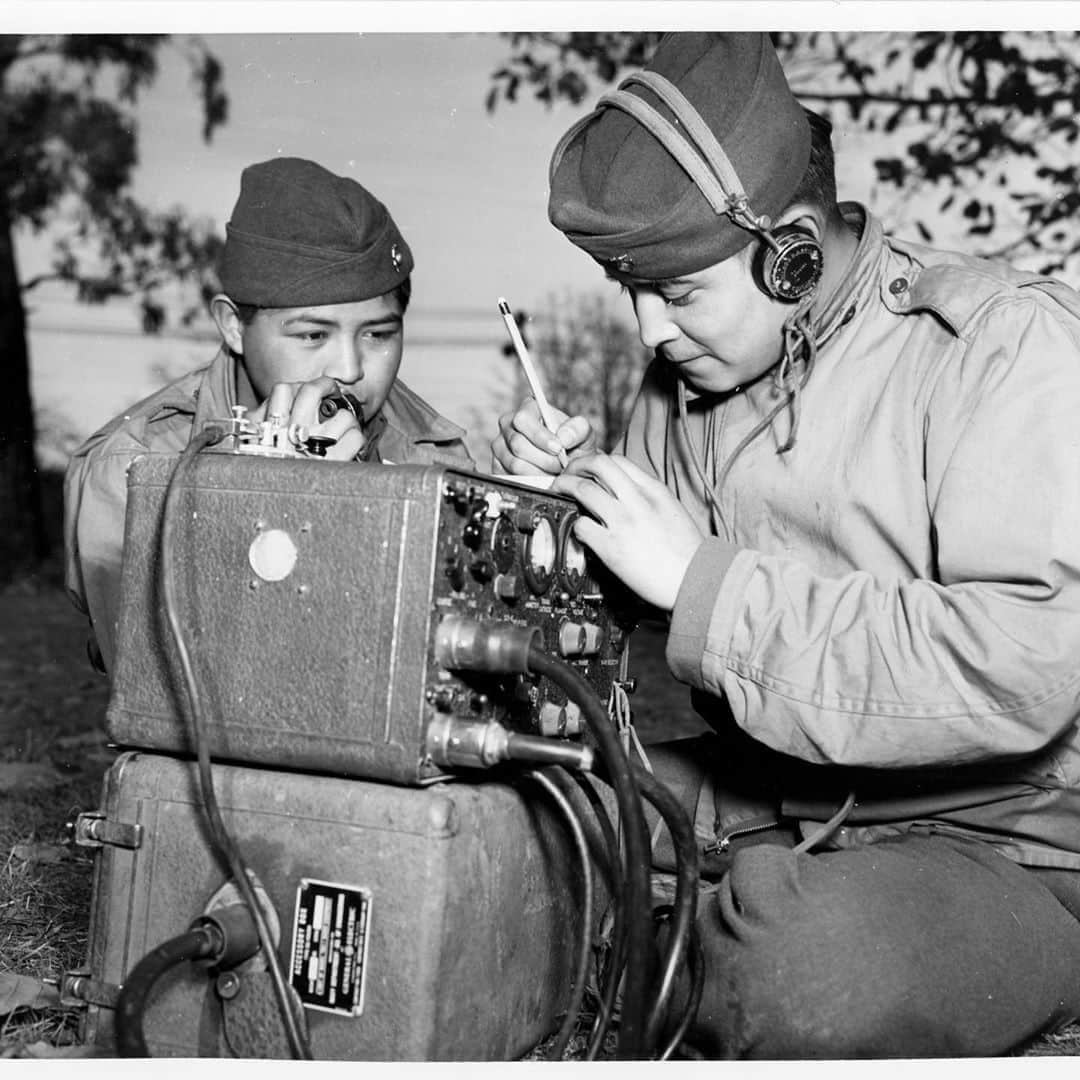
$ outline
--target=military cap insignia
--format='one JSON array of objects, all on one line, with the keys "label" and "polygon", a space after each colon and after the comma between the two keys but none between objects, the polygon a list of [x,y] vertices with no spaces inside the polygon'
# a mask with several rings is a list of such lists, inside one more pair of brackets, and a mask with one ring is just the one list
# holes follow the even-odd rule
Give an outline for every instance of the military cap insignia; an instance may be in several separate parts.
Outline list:
[{"label": "military cap insignia", "polygon": [[399,269],[403,261],[403,255],[396,242],[391,245],[390,258],[395,270]]},{"label": "military cap insignia", "polygon": [[632,271],[634,266],[634,260],[632,256],[626,252],[617,256],[610,257],[606,260],[617,272],[628,273]]}]

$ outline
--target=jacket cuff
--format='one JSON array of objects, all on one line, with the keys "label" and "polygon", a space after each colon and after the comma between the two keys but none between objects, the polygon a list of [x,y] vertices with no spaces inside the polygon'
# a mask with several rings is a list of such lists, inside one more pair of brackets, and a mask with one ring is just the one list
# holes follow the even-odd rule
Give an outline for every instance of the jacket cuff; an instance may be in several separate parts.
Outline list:
[{"label": "jacket cuff", "polygon": [[690,563],[680,587],[673,610],[666,648],[666,659],[672,673],[678,680],[697,688],[702,688],[702,663],[710,624],[721,582],[739,550],[738,546],[716,538],[707,538],[702,542]]}]

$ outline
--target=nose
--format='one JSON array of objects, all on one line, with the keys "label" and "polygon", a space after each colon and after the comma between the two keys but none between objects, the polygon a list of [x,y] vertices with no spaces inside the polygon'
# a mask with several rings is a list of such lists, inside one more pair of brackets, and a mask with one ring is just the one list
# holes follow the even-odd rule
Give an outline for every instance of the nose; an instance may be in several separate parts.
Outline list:
[{"label": "nose", "polygon": [[669,317],[667,304],[661,295],[645,290],[638,290],[634,296],[634,309],[639,331],[640,340],[646,348],[654,350],[666,343],[674,340],[678,335],[679,331]]},{"label": "nose", "polygon": [[363,354],[360,344],[357,339],[347,334],[342,334],[340,343],[324,373],[328,376],[343,384],[354,384],[363,378],[364,371]]}]

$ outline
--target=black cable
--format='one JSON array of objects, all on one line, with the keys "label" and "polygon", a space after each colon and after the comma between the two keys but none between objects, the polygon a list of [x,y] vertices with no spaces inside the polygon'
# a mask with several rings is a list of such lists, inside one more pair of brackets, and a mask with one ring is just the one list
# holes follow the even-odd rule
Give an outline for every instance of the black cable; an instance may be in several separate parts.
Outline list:
[{"label": "black cable", "polygon": [[182,489],[180,481],[202,450],[220,441],[227,435],[222,427],[208,427],[193,437],[181,455],[167,486],[162,515],[161,540],[161,583],[164,609],[183,673],[196,754],[201,795],[213,838],[225,860],[237,888],[255,923],[292,1054],[297,1059],[310,1060],[312,1055],[301,1023],[296,1014],[293,998],[285,977],[266,915],[255,894],[243,857],[225,826],[215,794],[208,746],[197,679],[177,612],[176,584],[173,562],[178,515],[176,507]]},{"label": "black cable", "polygon": [[625,949],[624,925],[625,921],[624,905],[618,901],[622,893],[622,871],[619,841],[605,805],[599,796],[596,787],[580,774],[572,773],[571,776],[590,803],[599,827],[609,875],[614,908],[613,924],[611,934],[611,953],[605,966],[598,956],[597,963],[598,1003],[586,1053],[586,1060],[593,1061],[602,1047],[614,1014],[614,1002],[621,976]]},{"label": "black cable", "polygon": [[680,964],[686,952],[688,938],[693,928],[696,911],[698,876],[698,851],[693,826],[682,806],[672,792],[635,760],[631,768],[643,796],[657,809],[668,828],[672,838],[677,864],[674,910],[660,981],[649,1018],[648,1041],[652,1047],[658,1039]]},{"label": "black cable", "polygon": [[591,948],[592,917],[594,902],[594,887],[591,859],[583,826],[576,810],[559,786],[546,772],[558,772],[553,769],[544,771],[530,770],[527,775],[544,787],[563,814],[572,832],[579,857],[583,882],[583,902],[584,914],[577,961],[573,978],[571,995],[566,1015],[555,1040],[547,1050],[547,1059],[557,1061],[561,1059],[575,1028],[583,1000],[588,971]]},{"label": "black cable", "polygon": [[622,885],[621,851],[616,833],[609,816],[607,807],[599,796],[596,786],[579,773],[560,771],[554,773],[555,778],[574,783],[589,803],[600,831],[600,849],[604,857],[603,867],[607,874],[614,913],[610,939],[610,954],[605,965],[603,958],[598,955],[596,963],[597,993],[598,997],[596,1014],[592,1023],[584,1060],[593,1061],[603,1046],[615,1012],[614,1003],[621,978],[625,947],[624,925],[625,921],[624,906],[620,901]]},{"label": "black cable", "polygon": [[691,926],[688,957],[691,979],[690,993],[679,1024],[658,1060],[665,1061],[671,1057],[682,1041],[699,1008],[704,984],[704,950],[695,926]]},{"label": "black cable", "polygon": [[185,961],[210,958],[220,950],[221,942],[209,926],[191,929],[159,945],[141,959],[124,981],[116,1007],[117,1048],[121,1057],[150,1057],[142,1026],[142,1014],[153,987],[167,971]]},{"label": "black cable", "polygon": [[625,831],[626,846],[624,900],[626,907],[626,956],[617,1057],[623,1060],[648,1058],[646,1007],[646,985],[650,977],[653,955],[650,891],[650,847],[643,809],[630,764],[611,726],[606,709],[597,697],[593,688],[576,669],[531,644],[528,650],[528,665],[531,672],[548,678],[566,692],[569,698],[577,703],[598,746],[614,789]]}]

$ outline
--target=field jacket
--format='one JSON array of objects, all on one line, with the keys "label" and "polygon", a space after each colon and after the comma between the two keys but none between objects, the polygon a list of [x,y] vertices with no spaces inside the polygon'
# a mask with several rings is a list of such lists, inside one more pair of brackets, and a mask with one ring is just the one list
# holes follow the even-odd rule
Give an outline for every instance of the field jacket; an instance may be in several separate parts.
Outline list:
[{"label": "field jacket", "polygon": [[[118,614],[128,468],[135,457],[148,453],[179,454],[207,420],[229,418],[235,400],[235,361],[222,348],[208,366],[190,373],[127,410],[89,438],[72,456],[65,475],[65,585],[76,606],[89,615],[104,666],[111,671]],[[382,460],[394,463],[437,463],[472,466],[472,460],[464,444],[464,430],[442,417],[399,380],[394,383],[381,413],[386,423],[379,438],[378,453]]]},{"label": "field jacket", "polygon": [[[718,496],[724,520],[697,552],[682,585],[671,619],[666,658],[675,675],[694,689],[697,707],[728,744],[720,763],[734,794],[721,808],[721,837],[766,825],[780,815],[802,822],[804,833],[854,794],[856,805],[833,842],[841,846],[920,828],[980,837],[1022,864],[1080,869],[1080,295],[1058,281],[888,238],[863,208],[847,203],[843,212],[863,228],[846,278],[814,310],[819,353],[803,391],[797,440],[783,453],[791,416],[786,411],[734,458]],[[689,400],[687,427],[679,422],[670,370],[655,362],[646,375],[625,439],[624,452],[668,484],[708,533],[711,517],[687,450],[689,436],[714,481],[741,439],[780,401],[769,377],[733,394]]]}]

